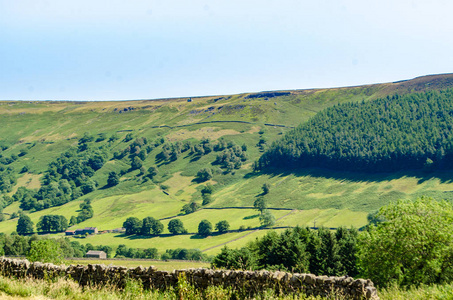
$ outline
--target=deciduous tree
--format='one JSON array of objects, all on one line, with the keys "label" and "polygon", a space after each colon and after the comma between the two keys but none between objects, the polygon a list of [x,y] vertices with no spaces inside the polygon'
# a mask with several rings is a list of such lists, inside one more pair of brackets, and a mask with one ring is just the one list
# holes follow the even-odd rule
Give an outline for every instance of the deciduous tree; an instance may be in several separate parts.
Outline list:
[{"label": "deciduous tree", "polygon": [[212,232],[212,224],[207,220],[203,220],[199,223],[198,230],[198,234],[202,236],[207,236],[211,234]]},{"label": "deciduous tree", "polygon": [[29,216],[22,213],[19,218],[18,221],[16,229],[16,232],[20,235],[24,235],[33,233],[33,227],[34,223],[31,220]]},{"label": "deciduous tree", "polygon": [[172,219],[168,224],[168,230],[173,234],[180,234],[185,233],[188,231],[184,228],[183,223],[180,219]]},{"label": "deciduous tree", "polygon": [[359,253],[359,262],[364,276],[371,278],[376,283],[383,286],[395,283],[402,285],[439,283],[453,280],[453,218],[453,206],[450,202],[434,200],[430,198],[423,197],[414,201],[406,200],[401,200],[383,207],[379,210],[378,217],[383,217],[384,221],[370,227],[368,231],[360,234]]},{"label": "deciduous tree", "polygon": [[220,233],[224,233],[227,232],[230,226],[230,224],[225,220],[223,220],[219,222],[215,225],[216,230]]}]

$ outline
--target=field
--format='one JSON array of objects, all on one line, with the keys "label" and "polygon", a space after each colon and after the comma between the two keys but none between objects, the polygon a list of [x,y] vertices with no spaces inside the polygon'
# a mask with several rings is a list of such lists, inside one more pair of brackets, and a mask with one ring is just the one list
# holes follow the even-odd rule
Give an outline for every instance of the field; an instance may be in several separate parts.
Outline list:
[{"label": "field", "polygon": [[[306,169],[285,173],[269,170],[259,173],[253,172],[252,164],[261,154],[260,140],[264,141],[264,148],[293,128],[327,107],[350,101],[367,101],[391,94],[423,89],[421,87],[440,88],[453,85],[452,76],[446,74],[442,82],[436,77],[427,77],[399,83],[332,89],[287,91],[287,95],[277,97],[248,94],[194,98],[188,103],[187,98],[140,101],[106,102],[0,102],[0,109],[0,143],[9,147],[0,153],[4,157],[19,156],[16,160],[5,167],[12,167],[17,182],[7,194],[11,196],[21,187],[38,190],[49,163],[71,147],[76,147],[79,139],[86,133],[96,137],[105,134],[106,140],[91,143],[93,148],[106,150],[110,158],[92,177],[97,183],[96,190],[69,203],[39,211],[25,211],[36,225],[42,215],[55,214],[65,216],[68,220],[79,213],[79,205],[86,199],[90,199],[95,215],[70,229],[96,226],[100,231],[120,228],[128,217],[144,218],[150,216],[161,220],[165,228],[160,237],[127,236],[116,233],[105,233],[77,240],[83,243],[116,247],[122,243],[130,247],[157,248],[161,254],[167,249],[184,248],[197,248],[210,255],[216,254],[225,244],[231,247],[240,247],[264,234],[268,230],[249,230],[238,232],[239,228],[257,228],[260,224],[257,210],[237,208],[250,208],[261,193],[263,184],[269,184],[270,192],[264,196],[270,208],[284,208],[290,210],[270,210],[277,220],[275,227],[294,226],[361,227],[367,224],[367,215],[393,200],[404,198],[412,199],[425,195],[440,199],[453,200],[453,171],[427,173],[420,171],[374,174],[329,171],[320,169]],[[155,165],[160,171],[152,181],[139,174],[139,170],[130,171],[130,162],[126,159],[113,159],[113,153],[124,150],[130,143],[123,140],[129,133],[135,138],[146,137],[150,142],[164,137],[166,142],[187,141],[196,144],[206,137],[215,143],[221,138],[247,148],[248,159],[240,168],[228,173],[213,163],[219,153],[214,151],[199,158],[184,152],[175,161],[165,162],[159,158],[163,145],[155,147],[143,162],[144,170]],[[201,238],[195,236],[199,222],[205,218],[214,225],[221,220],[228,220],[232,232]],[[202,202],[200,190],[208,183],[214,186],[212,201],[206,208],[183,216],[180,208],[191,201]],[[2,209],[7,220],[0,222],[0,232],[10,233],[16,230],[17,218],[9,219],[10,215],[20,210],[18,201]],[[171,218],[179,218],[191,235],[171,236],[166,227]],[[195,179],[197,172],[206,166],[214,170],[212,180],[201,183]],[[121,174],[120,183],[113,187],[106,186],[108,174],[111,170]],[[106,141],[112,136],[118,137],[112,142]],[[28,171],[21,171],[26,166]]]},{"label": "field", "polygon": [[119,259],[105,259],[101,260],[91,259],[67,259],[64,264],[68,265],[72,264],[75,265],[100,264],[118,266],[124,266],[130,268],[134,268],[140,266],[146,267],[153,266],[160,270],[169,271],[192,268],[207,268],[211,265],[207,262],[187,261],[179,261],[173,260],[169,261],[153,260],[147,260]]}]

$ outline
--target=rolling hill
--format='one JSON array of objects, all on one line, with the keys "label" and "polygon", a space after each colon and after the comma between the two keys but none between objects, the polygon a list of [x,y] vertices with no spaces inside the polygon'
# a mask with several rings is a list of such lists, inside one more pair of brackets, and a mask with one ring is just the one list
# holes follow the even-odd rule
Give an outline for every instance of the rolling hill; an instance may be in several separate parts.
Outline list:
[{"label": "rolling hill", "polygon": [[[453,172],[448,169],[429,173],[419,170],[382,173],[354,172],[348,169],[334,170],[313,167],[273,172],[254,172],[253,165],[271,144],[299,125],[305,123],[319,112],[339,104],[364,102],[395,95],[442,90],[453,87],[453,74],[427,76],[399,82],[340,88],[262,92],[219,96],[114,102],[78,102],[0,101],[0,149],[1,177],[4,221],[0,222],[0,232],[9,233],[16,229],[17,218],[8,219],[24,207],[24,190],[31,194],[25,211],[36,225],[42,215],[56,214],[65,216],[68,220],[79,213],[79,205],[89,198],[94,211],[93,217],[72,227],[97,226],[101,231],[121,227],[127,217],[145,218],[149,216],[163,220],[165,226],[164,235],[157,237],[126,236],[119,233],[106,233],[79,240],[80,242],[116,246],[125,244],[131,247],[158,248],[160,252],[180,247],[205,249],[208,254],[216,253],[225,242],[236,248],[260,235],[262,231],[249,230],[239,231],[239,228],[256,228],[260,225],[257,211],[251,209],[264,184],[270,184],[269,194],[264,195],[270,207],[288,210],[271,210],[277,220],[276,226],[350,226],[361,227],[367,223],[367,215],[390,201],[402,198],[414,198],[424,195],[453,200]],[[176,216],[181,219],[189,233],[196,232],[199,221],[206,219],[214,224],[221,220],[228,220],[231,232],[201,239],[191,235],[171,236],[166,228],[169,220]],[[180,215],[182,206],[193,201],[202,204],[201,190],[209,183],[213,186],[212,202],[192,214]],[[213,174],[209,181],[200,182],[196,175],[203,168],[209,168]],[[108,177],[111,172],[118,174],[120,184],[108,186]],[[156,167],[158,172],[151,180],[147,173],[150,167]],[[134,160],[142,165],[134,168]],[[60,184],[64,178],[68,185]]]}]

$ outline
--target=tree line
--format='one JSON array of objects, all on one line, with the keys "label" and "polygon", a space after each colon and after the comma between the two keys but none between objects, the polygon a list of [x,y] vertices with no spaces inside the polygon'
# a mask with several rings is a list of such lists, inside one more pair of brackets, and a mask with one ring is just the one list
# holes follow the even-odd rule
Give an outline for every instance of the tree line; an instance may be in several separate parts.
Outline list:
[{"label": "tree line", "polygon": [[371,172],[386,172],[411,169],[424,169],[428,171],[435,169],[452,169],[453,162],[453,88],[441,91],[431,91],[423,93],[413,93],[402,96],[396,95],[372,101],[340,104],[322,111],[315,115],[312,119],[289,132],[280,140],[273,143],[254,165],[256,169],[264,170],[269,167],[283,168],[304,167],[322,167],[332,169]]},{"label": "tree line", "polygon": [[240,249],[231,249],[225,246],[212,261],[212,267],[232,269],[250,269],[254,270],[265,269],[271,270],[276,269],[304,273],[309,272],[318,275],[347,276],[357,276],[370,279],[380,287],[396,285],[404,286],[453,283],[453,203],[423,197],[416,200],[401,200],[387,205],[371,216],[372,222],[361,232],[355,229],[338,228],[335,232],[324,228],[317,230],[298,227],[286,230],[282,233],[271,232]]},{"label": "tree line", "polygon": [[78,241],[71,241],[67,238],[60,238],[56,239],[43,237],[36,235],[22,236],[15,233],[8,235],[0,232],[0,255],[13,256],[26,256],[33,261],[62,263],[64,258],[80,257],[85,257],[86,253],[91,250],[104,251],[109,258],[133,258],[156,259],[168,260],[169,259],[210,261],[210,257],[203,253],[198,249],[187,249],[183,248],[173,249],[169,249],[160,255],[156,248],[147,248],[147,249],[128,247],[122,244],[115,251],[112,247],[103,245],[82,244]]},{"label": "tree line", "polygon": [[[170,143],[163,144],[162,151],[158,154],[157,159],[164,162],[169,163],[175,161],[180,157],[182,153],[187,152],[195,160],[214,151],[215,152],[220,152],[216,157],[216,158],[212,165],[218,165],[223,169],[225,173],[229,173],[236,169],[240,169],[243,163],[248,159],[246,151],[247,151],[247,147],[244,143],[242,146],[237,145],[232,141],[228,141],[222,138],[220,138],[217,142],[213,142],[208,138],[203,138],[200,142],[194,144],[189,141]],[[205,181],[209,179],[204,178],[200,178],[200,181]]]},{"label": "tree line", "polygon": [[59,156],[56,160],[49,163],[48,167],[41,181],[41,186],[38,192],[21,186],[13,196],[13,201],[20,201],[20,209],[37,211],[64,204],[74,200],[97,189],[97,183],[91,178],[104,164],[108,157],[108,150],[103,146],[98,146],[94,145],[95,137],[86,133],[85,135],[78,140],[78,146],[70,149]]},{"label": "tree line", "polygon": [[267,233],[264,237],[260,238],[241,249],[231,249],[224,247],[218,255],[212,260],[212,267],[232,269],[250,269],[255,270],[264,269],[273,270],[277,269],[301,273],[311,273],[319,275],[338,276],[345,275],[354,276],[358,274],[356,263],[357,242],[358,230],[352,229],[340,228],[334,232],[324,228],[317,230],[311,230],[307,228],[297,227],[285,230],[281,235],[274,231]]},{"label": "tree line", "polygon": [[[132,234],[147,236],[156,236],[161,234],[164,230],[164,226],[161,221],[152,217],[146,217],[141,220],[136,217],[129,217],[124,221],[123,226],[126,230],[125,234],[128,235],[134,235]],[[168,231],[173,235],[184,234],[189,233],[184,227],[183,223],[180,219],[177,218],[170,220],[167,226]],[[211,235],[213,232],[213,227],[211,222],[207,220],[202,220],[199,224],[197,234],[205,237]],[[230,224],[226,220],[222,220],[215,224],[215,228],[218,233],[224,233],[229,230]]]}]

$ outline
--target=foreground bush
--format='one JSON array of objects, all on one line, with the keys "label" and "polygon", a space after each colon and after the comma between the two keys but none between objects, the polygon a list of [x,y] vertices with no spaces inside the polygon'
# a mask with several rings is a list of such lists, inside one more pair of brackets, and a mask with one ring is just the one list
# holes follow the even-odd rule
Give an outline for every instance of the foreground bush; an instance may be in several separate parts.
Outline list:
[{"label": "foreground bush", "polygon": [[375,226],[371,226],[367,232],[363,232],[360,236],[359,249],[359,258],[362,275],[373,280],[373,282],[381,286],[395,284],[404,286],[411,285],[441,283],[453,281],[453,206],[450,202],[434,200],[424,197],[415,201],[404,200],[382,207],[377,216],[384,220]]}]

